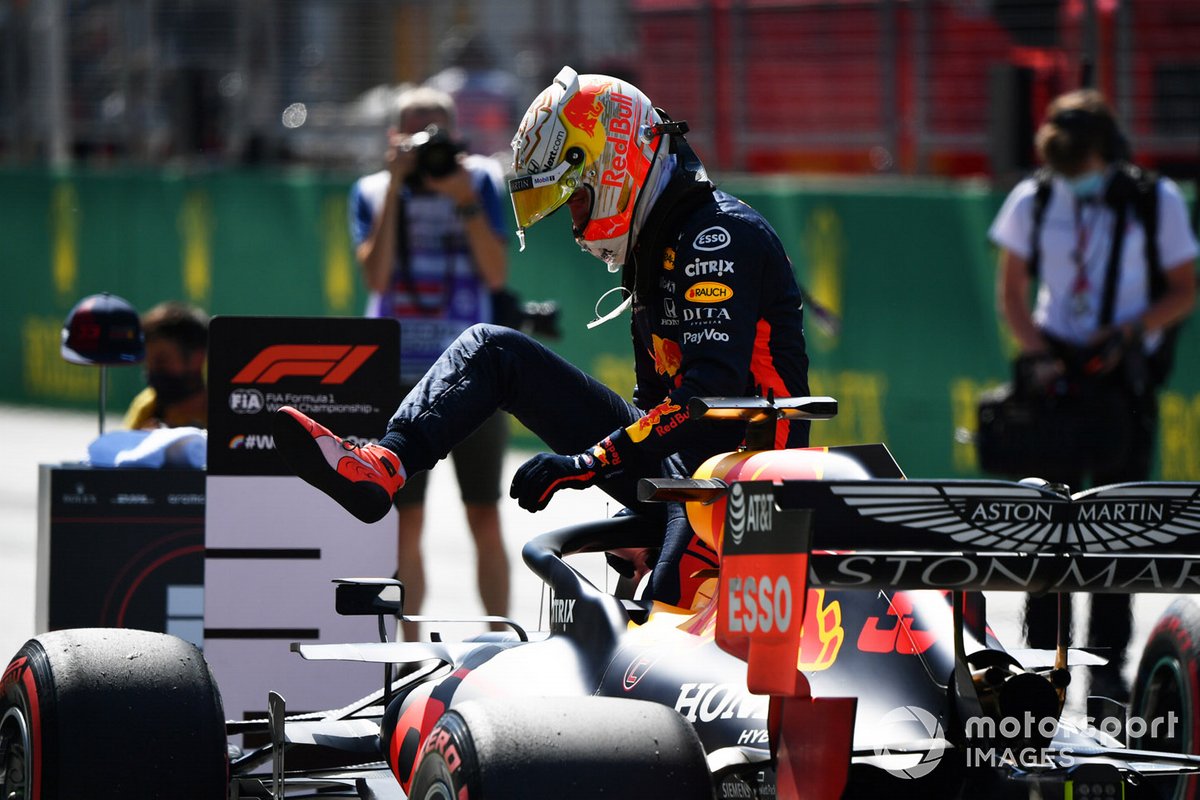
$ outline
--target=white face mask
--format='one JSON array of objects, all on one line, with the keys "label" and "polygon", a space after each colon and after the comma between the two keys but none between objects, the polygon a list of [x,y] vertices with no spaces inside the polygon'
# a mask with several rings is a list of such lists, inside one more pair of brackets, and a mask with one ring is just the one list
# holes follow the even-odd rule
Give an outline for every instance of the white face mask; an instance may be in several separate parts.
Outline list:
[{"label": "white face mask", "polygon": [[1105,170],[1096,170],[1066,179],[1074,195],[1081,198],[1093,198],[1099,196],[1103,188],[1105,176]]}]

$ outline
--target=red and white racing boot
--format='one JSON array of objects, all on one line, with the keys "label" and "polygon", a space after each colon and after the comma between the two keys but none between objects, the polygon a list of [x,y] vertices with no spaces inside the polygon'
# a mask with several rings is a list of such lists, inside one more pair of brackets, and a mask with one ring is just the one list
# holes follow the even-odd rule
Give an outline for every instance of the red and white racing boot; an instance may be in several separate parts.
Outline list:
[{"label": "red and white racing boot", "polygon": [[405,484],[405,474],[399,459],[393,452],[377,444],[358,445],[340,438],[326,428],[290,406],[283,406],[274,414],[274,440],[276,449],[297,475],[335,500],[361,521],[371,524],[383,518],[391,507],[394,494]]}]

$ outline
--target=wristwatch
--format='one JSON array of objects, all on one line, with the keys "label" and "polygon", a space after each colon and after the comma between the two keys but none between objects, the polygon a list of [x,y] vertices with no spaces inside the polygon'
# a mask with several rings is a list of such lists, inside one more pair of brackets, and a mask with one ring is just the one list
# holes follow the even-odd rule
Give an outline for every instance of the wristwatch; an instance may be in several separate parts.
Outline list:
[{"label": "wristwatch", "polygon": [[482,209],[478,203],[471,203],[466,205],[460,205],[456,207],[456,214],[459,219],[466,220],[478,215]]}]

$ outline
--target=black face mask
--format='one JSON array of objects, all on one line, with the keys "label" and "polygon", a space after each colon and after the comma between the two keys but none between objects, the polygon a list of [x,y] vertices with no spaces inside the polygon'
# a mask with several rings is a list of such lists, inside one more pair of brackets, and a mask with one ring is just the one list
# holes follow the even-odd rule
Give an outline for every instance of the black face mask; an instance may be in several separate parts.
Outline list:
[{"label": "black face mask", "polygon": [[185,373],[181,374],[157,372],[147,373],[147,383],[155,391],[157,403],[164,405],[170,405],[181,401],[201,390],[204,386],[202,373]]}]

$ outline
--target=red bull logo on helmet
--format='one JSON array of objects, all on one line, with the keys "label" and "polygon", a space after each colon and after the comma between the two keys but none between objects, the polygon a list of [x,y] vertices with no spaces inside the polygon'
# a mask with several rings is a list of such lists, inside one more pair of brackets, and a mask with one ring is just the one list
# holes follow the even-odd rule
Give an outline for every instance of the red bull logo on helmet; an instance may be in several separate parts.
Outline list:
[{"label": "red bull logo on helmet", "polygon": [[604,105],[597,97],[606,87],[603,83],[583,87],[562,106],[561,114],[567,123],[593,139],[597,136],[596,127],[604,110]]},{"label": "red bull logo on helmet", "polygon": [[614,150],[614,154],[611,168],[604,171],[601,177],[601,183],[608,186],[622,187],[628,174],[630,145],[634,134],[634,110],[632,97],[614,92],[610,95],[614,108],[614,113],[608,123],[609,140]]}]

